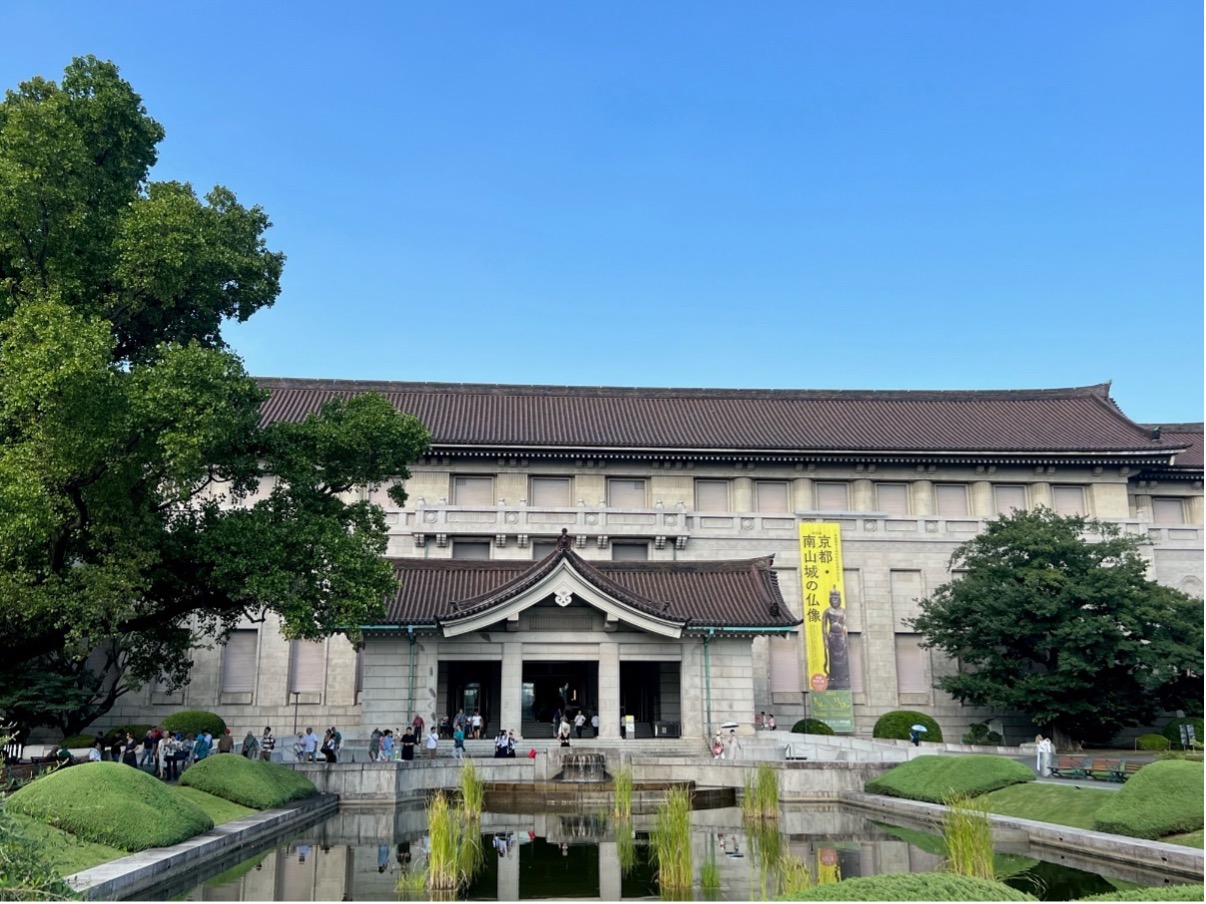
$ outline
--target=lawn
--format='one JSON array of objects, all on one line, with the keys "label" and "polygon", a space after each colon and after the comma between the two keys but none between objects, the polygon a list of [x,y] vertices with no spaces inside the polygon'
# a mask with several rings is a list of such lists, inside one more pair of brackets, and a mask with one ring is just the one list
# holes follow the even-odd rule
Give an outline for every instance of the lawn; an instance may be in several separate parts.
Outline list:
[{"label": "lawn", "polygon": [[1094,814],[1116,791],[1041,783],[1029,783],[1002,788],[979,798],[991,813],[1092,830]]},{"label": "lawn", "polygon": [[[1095,816],[1099,808],[1111,800],[1119,791],[1040,783],[1030,783],[1000,789],[978,798],[990,813],[1029,819],[1053,824],[1093,830]],[[1159,840],[1191,847],[1203,848],[1203,829],[1191,832],[1167,836]]]},{"label": "lawn", "polygon": [[[19,814],[9,814],[20,826],[23,834],[37,842],[42,851],[61,875],[65,876],[129,855],[126,851],[108,845],[83,840],[74,835],[33,818]],[[167,790],[191,801],[207,813],[216,825],[256,812],[250,809],[194,789],[168,786]]]}]

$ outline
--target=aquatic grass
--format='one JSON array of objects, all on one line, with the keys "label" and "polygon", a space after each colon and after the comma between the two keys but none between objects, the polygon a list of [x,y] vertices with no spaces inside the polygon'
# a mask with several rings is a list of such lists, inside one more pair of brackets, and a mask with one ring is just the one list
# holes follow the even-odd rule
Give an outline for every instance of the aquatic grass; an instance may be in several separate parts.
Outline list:
[{"label": "aquatic grass", "polygon": [[613,815],[618,819],[630,819],[632,815],[632,807],[634,787],[633,773],[630,766],[624,766],[616,771],[613,778],[614,790],[614,804]]},{"label": "aquatic grass", "polygon": [[807,864],[802,860],[785,851],[781,855],[778,863],[779,881],[779,894],[785,896],[793,896],[798,895],[813,886],[813,878]]},{"label": "aquatic grass", "polygon": [[719,894],[721,887],[720,871],[714,854],[701,866],[700,877],[700,887],[706,898],[713,899]]},{"label": "aquatic grass", "polygon": [[952,795],[945,800],[946,811],[943,818],[943,839],[947,852],[946,870],[957,875],[990,880],[997,878],[994,866],[992,832],[987,813],[982,804],[974,802],[966,796]]},{"label": "aquatic grass", "polygon": [[778,779],[776,770],[768,764],[760,764],[755,773],[746,772],[742,805],[743,818],[748,821],[777,818],[779,805]]},{"label": "aquatic grass", "polygon": [[408,898],[412,897],[426,899],[428,879],[426,870],[412,865],[400,873],[395,886],[396,891]]},{"label": "aquatic grass", "polygon": [[630,821],[623,819],[619,819],[616,824],[615,832],[618,858],[622,876],[626,877],[630,875],[636,864],[636,850],[635,831]]},{"label": "aquatic grass", "polygon": [[690,830],[691,802],[689,790],[680,787],[671,789],[664,804],[658,808],[651,837],[651,852],[657,863],[657,878],[663,892],[678,892],[691,889],[693,880],[691,859]]},{"label": "aquatic grass", "polygon": [[442,791],[435,794],[427,810],[427,819],[430,845],[427,861],[427,887],[429,891],[453,890],[459,887],[465,877],[461,867],[461,843],[463,827]]},{"label": "aquatic grass", "polygon": [[460,779],[460,793],[463,811],[466,818],[471,819],[480,818],[484,807],[485,789],[485,784],[480,777],[472,760],[466,758],[461,766]]}]

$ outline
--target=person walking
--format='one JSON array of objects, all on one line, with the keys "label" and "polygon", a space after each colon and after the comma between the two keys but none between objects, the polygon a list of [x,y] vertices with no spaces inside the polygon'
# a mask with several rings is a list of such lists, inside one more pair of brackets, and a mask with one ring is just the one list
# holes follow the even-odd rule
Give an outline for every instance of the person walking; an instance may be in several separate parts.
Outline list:
[{"label": "person walking", "polygon": [[595,711],[591,716],[590,721],[594,737],[599,738],[599,714]]},{"label": "person walking", "polygon": [[303,739],[303,761],[314,762],[315,760],[319,745],[319,740],[312,727],[308,727]]},{"label": "person walking", "polygon": [[382,733],[380,740],[380,756],[381,760],[388,762],[393,759],[395,746],[395,741],[392,730],[388,729]]},{"label": "person walking", "polygon": [[582,732],[586,722],[586,718],[582,710],[579,710],[575,716],[573,723],[578,739],[582,739]]},{"label": "person walking", "polygon": [[383,736],[381,730],[375,726],[370,735],[368,753],[370,762],[376,762],[381,752],[381,741]]},{"label": "person walking", "polygon": [[472,735],[474,739],[481,739],[483,730],[483,720],[479,709],[475,709],[473,713],[471,721],[472,731]]},{"label": "person walking", "polygon": [[455,725],[453,733],[453,758],[459,761],[463,761],[465,750],[464,746],[465,732],[463,719]]},{"label": "person walking", "polygon": [[251,759],[257,759],[259,755],[259,742],[250,729],[249,729],[241,745],[241,755],[246,758]]},{"label": "person walking", "polygon": [[217,753],[232,753],[234,748],[234,743],[230,728],[226,728],[223,732],[218,742]]}]

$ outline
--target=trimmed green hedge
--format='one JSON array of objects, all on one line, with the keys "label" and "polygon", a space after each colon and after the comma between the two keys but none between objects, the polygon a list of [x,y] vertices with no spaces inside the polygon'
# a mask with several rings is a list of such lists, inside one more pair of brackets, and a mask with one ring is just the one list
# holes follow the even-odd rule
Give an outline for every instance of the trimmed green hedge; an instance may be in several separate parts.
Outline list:
[{"label": "trimmed green hedge", "polygon": [[5,804],[6,811],[23,814],[69,832],[80,838],[131,851],[176,844],[212,828],[215,823],[197,805],[176,795],[161,782],[147,773],[120,763],[98,762],[77,765],[42,777],[9,796]]},{"label": "trimmed green hedge", "polygon": [[205,730],[209,730],[215,738],[220,737],[227,727],[223,719],[215,713],[204,711],[180,711],[165,718],[162,723],[163,728],[172,733],[179,732],[184,735],[191,734],[197,736]]},{"label": "trimmed green hedge", "polygon": [[835,734],[832,728],[824,722],[816,719],[807,718],[798,721],[791,727],[791,732],[798,733],[824,735],[833,735]]},{"label": "trimmed green hedge", "polygon": [[148,724],[131,724],[119,726],[106,732],[106,738],[111,739],[117,737],[124,738],[128,731],[136,739],[141,742],[147,733],[152,730],[155,726]]},{"label": "trimmed green hedge", "polygon": [[893,711],[880,716],[873,729],[873,738],[909,740],[910,736],[911,726],[915,724],[925,725],[929,731],[922,733],[922,740],[933,742],[943,742],[943,736],[940,726],[931,716],[922,713],[911,711]]},{"label": "trimmed green hedge", "polygon": [[1135,741],[1137,749],[1142,750],[1168,750],[1170,747],[1170,742],[1164,735],[1149,733],[1138,736]]},{"label": "trimmed green hedge", "polygon": [[999,746],[1004,742],[1000,733],[990,730],[987,723],[974,723],[969,727],[969,731],[962,736],[962,743],[966,745],[976,745]]},{"label": "trimmed green hedge", "polygon": [[1204,736],[1203,717],[1184,717],[1182,718],[1175,718],[1166,725],[1162,732],[1163,736],[1170,741],[1171,746],[1181,748],[1180,726],[1187,723],[1194,725],[1196,742],[1200,745],[1206,740]]},{"label": "trimmed green hedge", "polygon": [[950,795],[962,795],[976,797],[1007,786],[1034,781],[1034,772],[1024,765],[1014,760],[990,754],[969,754],[957,756],[920,756],[894,768],[866,784],[864,789],[869,793],[942,804]]},{"label": "trimmed green hedge", "polygon": [[90,748],[95,746],[97,740],[95,735],[80,734],[67,737],[61,742],[61,746],[70,749]]},{"label": "trimmed green hedge", "polygon": [[1035,897],[998,882],[938,872],[925,873],[900,873],[847,879],[837,883],[815,886],[778,900],[815,901],[1036,901]]},{"label": "trimmed green hedge", "polygon": [[257,810],[264,810],[282,806],[290,801],[308,798],[317,793],[315,785],[303,776],[285,767],[260,760],[253,760],[234,754],[208,757],[190,766],[181,776],[180,783]]},{"label": "trimmed green hedge", "polygon": [[1114,901],[1155,902],[1204,901],[1204,885],[1171,885],[1125,890],[1104,894],[1085,897],[1077,900],[1084,901]]},{"label": "trimmed green hedge", "polygon": [[1150,763],[1133,776],[1096,812],[1094,830],[1147,839],[1153,839],[1203,828],[1203,764],[1182,760],[1170,760]]}]

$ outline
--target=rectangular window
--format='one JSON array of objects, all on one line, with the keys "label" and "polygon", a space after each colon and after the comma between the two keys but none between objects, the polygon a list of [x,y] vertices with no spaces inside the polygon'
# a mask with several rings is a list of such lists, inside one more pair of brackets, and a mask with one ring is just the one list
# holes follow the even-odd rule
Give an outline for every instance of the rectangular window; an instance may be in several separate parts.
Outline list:
[{"label": "rectangular window", "polygon": [[529,505],[536,507],[571,507],[571,486],[569,478],[533,477],[530,483],[530,492]]},{"label": "rectangular window", "polygon": [[848,650],[851,684],[851,693],[865,693],[865,686],[863,676],[863,655],[861,634],[853,633],[848,635]]},{"label": "rectangular window", "polygon": [[695,510],[702,512],[729,512],[729,486],[727,480],[712,480],[696,479],[695,484]]},{"label": "rectangular window", "polygon": [[815,487],[817,511],[849,511],[848,483],[817,483]]},{"label": "rectangular window", "polygon": [[769,637],[770,689],[773,693],[800,693],[803,688],[801,672],[799,639],[794,637]]},{"label": "rectangular window", "polygon": [[994,491],[996,510],[999,514],[1007,515],[1014,511],[1024,511],[1028,508],[1027,501],[1027,488],[1023,485],[1013,485],[999,484],[994,486]]},{"label": "rectangular window", "polygon": [[490,560],[490,541],[481,539],[454,539],[452,543],[452,558],[460,560]]},{"label": "rectangular window", "polygon": [[790,502],[790,488],[788,483],[783,481],[756,481],[754,486],[755,492],[755,511],[762,513],[787,513],[793,510]]},{"label": "rectangular window", "polygon": [[1063,516],[1080,515],[1087,514],[1085,502],[1084,486],[1052,486],[1053,506],[1056,513]]},{"label": "rectangular window", "polygon": [[258,630],[234,630],[229,636],[223,652],[221,693],[253,693],[255,688],[257,661]]},{"label": "rectangular window", "polygon": [[922,638],[918,635],[899,634],[895,636],[895,648],[897,672],[898,694],[928,694],[930,689],[926,674],[926,664],[929,652],[920,646]]},{"label": "rectangular window", "polygon": [[494,482],[492,477],[466,476],[454,476],[453,481],[453,504],[460,506],[494,506]]},{"label": "rectangular window", "polygon": [[1184,503],[1182,499],[1177,497],[1152,497],[1152,510],[1154,523],[1161,524],[1182,524],[1186,523]]},{"label": "rectangular window", "polygon": [[647,542],[613,542],[611,545],[612,561],[644,561],[649,559],[649,547]]},{"label": "rectangular window", "polygon": [[609,478],[607,482],[607,498],[609,506],[615,508],[647,508],[646,483],[645,479]]},{"label": "rectangular window", "polygon": [[968,501],[967,486],[962,484],[937,484],[935,488],[935,499],[936,515],[944,517],[963,517],[968,515]]},{"label": "rectangular window", "polygon": [[877,483],[876,488],[876,501],[877,511],[883,512],[891,516],[907,516],[909,512],[908,485],[901,483]]},{"label": "rectangular window", "polygon": [[289,693],[312,694],[321,694],[325,683],[326,645],[324,641],[313,641],[295,640],[291,642],[290,657],[290,672]]},{"label": "rectangular window", "polygon": [[532,543],[532,558],[535,560],[540,560],[545,558],[556,550],[557,540],[534,540]]}]

